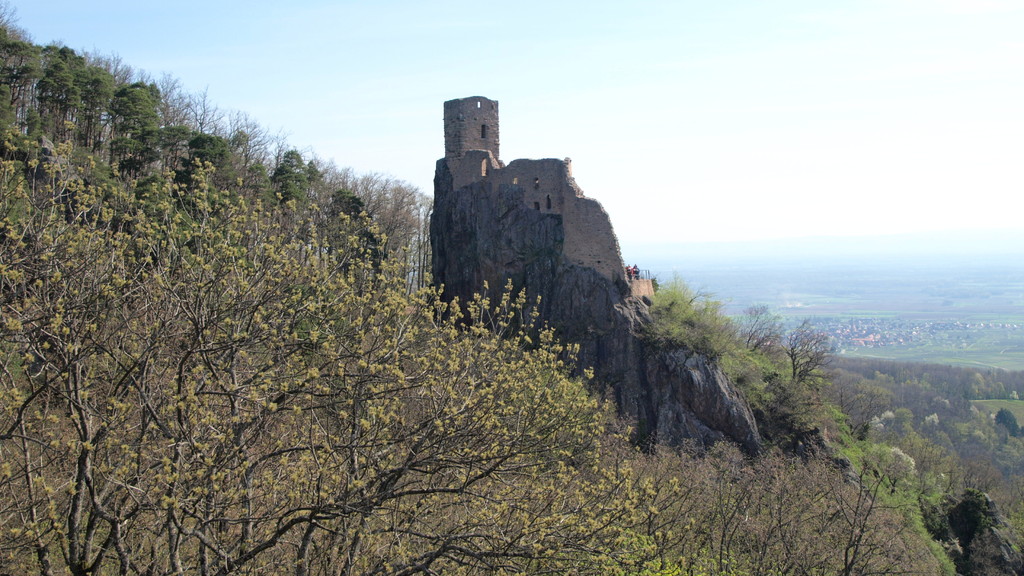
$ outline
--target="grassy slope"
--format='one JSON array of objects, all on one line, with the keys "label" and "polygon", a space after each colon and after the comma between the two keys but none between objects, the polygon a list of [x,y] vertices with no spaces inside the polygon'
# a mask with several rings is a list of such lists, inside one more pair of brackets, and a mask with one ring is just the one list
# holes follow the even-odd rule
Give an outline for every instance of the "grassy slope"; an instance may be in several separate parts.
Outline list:
[{"label": "grassy slope", "polygon": [[1003,408],[1010,410],[1019,422],[1024,420],[1024,400],[976,400],[971,403],[978,408],[990,414],[994,414]]}]

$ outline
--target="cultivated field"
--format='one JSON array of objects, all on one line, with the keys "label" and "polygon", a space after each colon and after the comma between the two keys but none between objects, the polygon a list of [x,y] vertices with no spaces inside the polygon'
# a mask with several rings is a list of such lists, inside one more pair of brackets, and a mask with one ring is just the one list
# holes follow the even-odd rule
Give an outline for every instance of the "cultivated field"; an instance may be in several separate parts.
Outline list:
[{"label": "cultivated field", "polygon": [[989,414],[996,414],[1000,409],[1005,408],[1013,413],[1018,422],[1024,421],[1024,400],[975,400],[971,403],[979,409]]}]

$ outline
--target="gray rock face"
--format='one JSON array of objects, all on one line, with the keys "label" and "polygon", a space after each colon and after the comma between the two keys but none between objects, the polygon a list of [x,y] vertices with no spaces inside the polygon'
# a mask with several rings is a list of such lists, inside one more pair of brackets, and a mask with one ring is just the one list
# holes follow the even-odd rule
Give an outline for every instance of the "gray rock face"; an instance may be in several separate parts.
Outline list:
[{"label": "gray rock face", "polygon": [[671,441],[686,438],[697,438],[705,445],[724,439],[730,439],[738,443],[749,453],[757,453],[760,449],[760,438],[750,409],[721,370],[705,357],[682,349],[660,351],[649,355],[644,365],[647,384],[656,395],[652,400],[656,410],[656,437]]},{"label": "gray rock face", "polygon": [[[723,439],[733,440],[753,454],[760,450],[760,439],[751,410],[719,368],[705,358],[685,350],[654,350],[637,335],[650,319],[646,302],[631,295],[609,220],[597,203],[583,196],[570,177],[554,189],[570,192],[545,205],[535,199],[534,183],[541,179],[530,175],[531,162],[546,170],[553,161],[516,161],[514,176],[504,173],[504,165],[490,157],[490,167],[475,178],[467,178],[466,160],[455,155],[437,162],[431,230],[433,281],[444,288],[444,298],[468,301],[487,284],[491,297],[499,295],[509,281],[517,291],[525,290],[531,303],[538,298],[541,319],[556,329],[562,340],[579,345],[578,369],[593,368],[597,382],[613,395],[621,414],[636,424],[638,442],[652,441],[674,445],[693,440],[704,445]],[[481,164],[476,150],[471,159],[473,170]],[[614,248],[595,251],[592,247],[611,244]],[[599,239],[588,246],[586,240],[590,234]],[[550,185],[550,171],[546,172],[546,185]]]},{"label": "gray rock face", "polygon": [[53,185],[57,182],[65,182],[77,177],[68,159],[60,156],[57,151],[57,147],[45,136],[39,139],[40,146],[39,163],[32,172],[32,176],[38,185]]}]

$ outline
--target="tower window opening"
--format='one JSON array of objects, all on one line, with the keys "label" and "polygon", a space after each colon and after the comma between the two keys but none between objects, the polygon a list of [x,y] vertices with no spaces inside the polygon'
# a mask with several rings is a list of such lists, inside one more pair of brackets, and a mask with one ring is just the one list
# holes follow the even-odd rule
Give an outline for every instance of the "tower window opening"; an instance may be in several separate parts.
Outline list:
[{"label": "tower window opening", "polygon": [[485,125],[487,124],[481,125],[481,138],[487,138],[487,125]]},{"label": "tower window opening", "polygon": [[487,174],[487,160],[483,160],[481,164],[481,176],[486,176]]},{"label": "tower window opening", "polygon": [[552,204],[550,195],[548,195],[546,199],[546,207],[549,211],[552,208]]},{"label": "tower window opening", "polygon": [[539,211],[540,209],[540,203],[538,202],[534,202],[534,206],[535,210]]},{"label": "tower window opening", "polygon": [[478,109],[481,108],[481,103],[482,102],[478,101],[476,102],[476,106]]},{"label": "tower window opening", "polygon": [[539,181],[539,177],[535,177],[534,180],[534,187],[535,189],[539,189],[540,187]]},{"label": "tower window opening", "polygon": [[513,185],[517,185],[518,183],[518,177],[513,177]]}]

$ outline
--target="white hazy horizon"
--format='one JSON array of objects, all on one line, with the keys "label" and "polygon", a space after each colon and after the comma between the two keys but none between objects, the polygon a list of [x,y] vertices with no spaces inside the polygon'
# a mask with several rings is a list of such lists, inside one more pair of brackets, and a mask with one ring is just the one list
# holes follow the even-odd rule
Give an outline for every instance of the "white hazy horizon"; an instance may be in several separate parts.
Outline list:
[{"label": "white hazy horizon", "polygon": [[826,262],[830,260],[897,261],[935,260],[954,257],[960,263],[981,260],[1024,268],[1024,229],[1002,228],[919,232],[899,234],[850,236],[817,236],[738,241],[706,242],[620,242],[620,248],[625,262],[630,265],[635,263],[643,269],[658,269],[663,273],[673,270],[684,271],[690,265],[705,267],[716,264],[726,266],[799,262],[803,261]]}]

